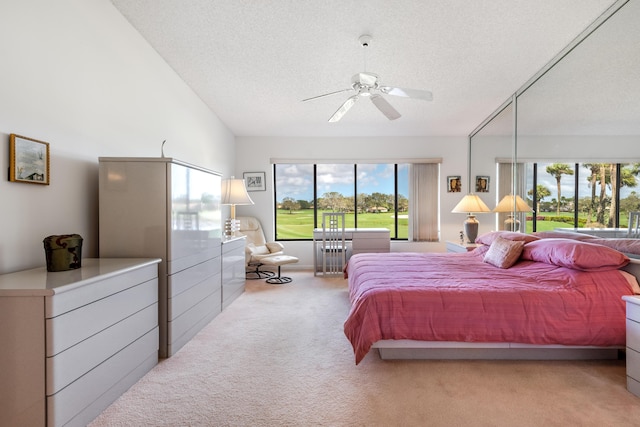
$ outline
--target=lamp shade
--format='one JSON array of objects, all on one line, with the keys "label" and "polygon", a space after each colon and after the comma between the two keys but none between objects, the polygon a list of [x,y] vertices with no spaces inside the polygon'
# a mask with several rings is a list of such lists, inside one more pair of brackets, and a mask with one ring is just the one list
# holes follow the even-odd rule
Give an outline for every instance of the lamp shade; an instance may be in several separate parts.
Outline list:
[{"label": "lamp shade", "polygon": [[224,205],[230,205],[230,218],[225,221],[225,236],[235,236],[240,228],[240,221],[236,219],[236,205],[250,205],[255,204],[247,193],[244,179],[236,179],[232,176],[230,179],[222,180],[221,191],[221,203]]},{"label": "lamp shade", "polygon": [[531,207],[518,195],[507,195],[503,197],[503,198],[493,210],[493,212],[528,212],[532,211]]},{"label": "lamp shade", "polygon": [[489,212],[491,211],[488,206],[484,203],[480,197],[474,194],[466,194],[462,199],[452,210],[453,213],[462,213],[485,212]]},{"label": "lamp shade", "polygon": [[236,179],[233,177],[222,181],[221,203],[224,205],[250,205],[255,204],[247,193],[244,179]]},{"label": "lamp shade", "polygon": [[532,210],[528,204],[518,195],[506,195],[498,204],[493,211],[497,213],[508,213],[508,217],[504,222],[503,229],[510,231],[519,231],[520,227],[520,222],[514,215],[515,212],[529,212]]}]

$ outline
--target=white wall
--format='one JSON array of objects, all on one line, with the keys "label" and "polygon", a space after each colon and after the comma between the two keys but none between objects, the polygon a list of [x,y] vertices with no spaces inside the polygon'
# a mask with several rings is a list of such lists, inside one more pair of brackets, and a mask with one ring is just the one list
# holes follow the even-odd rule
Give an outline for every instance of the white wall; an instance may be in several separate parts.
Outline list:
[{"label": "white wall", "polygon": [[546,160],[556,162],[637,162],[640,158],[640,135],[613,135],[587,136],[583,135],[571,136],[562,135],[556,136],[526,136],[518,136],[518,158],[523,159],[532,159],[538,161]]},{"label": "white wall", "polygon": [[98,245],[98,156],[132,156],[155,157],[160,155],[161,142],[166,139],[165,155],[221,172],[225,176],[232,174],[235,157],[235,137],[129,24],[108,0],[16,0],[0,2],[0,144],[0,170],[7,171],[9,167],[9,134],[14,133],[51,143],[50,186],[8,182],[7,175],[0,182],[0,274],[45,265],[45,259],[42,241],[47,235],[77,233],[84,237],[83,257],[96,257]]},{"label": "white wall", "polygon": [[[274,236],[273,185],[271,158],[290,159],[339,159],[360,162],[369,160],[385,159],[391,162],[395,159],[408,158],[442,158],[440,178],[441,204],[441,243],[425,243],[393,242],[392,251],[445,251],[445,240],[457,240],[466,216],[462,214],[454,214],[450,211],[466,192],[468,139],[465,135],[458,137],[389,137],[367,138],[283,138],[261,137],[236,137],[237,155],[235,168],[239,177],[244,172],[266,172],[267,180],[267,190],[263,192],[251,192],[250,194],[255,204],[251,206],[237,206],[237,214],[254,216],[260,219],[268,238]],[[307,268],[313,265],[312,242],[286,242],[287,252],[300,258],[297,268]],[[461,193],[446,193],[446,179],[447,175],[461,175],[464,185]],[[492,230],[488,220],[484,226],[480,217],[480,232]]]}]

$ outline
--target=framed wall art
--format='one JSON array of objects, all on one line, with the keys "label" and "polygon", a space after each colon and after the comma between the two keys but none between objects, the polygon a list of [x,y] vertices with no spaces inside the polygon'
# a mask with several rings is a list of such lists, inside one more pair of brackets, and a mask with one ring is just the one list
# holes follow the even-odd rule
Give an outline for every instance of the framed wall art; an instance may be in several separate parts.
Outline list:
[{"label": "framed wall art", "polygon": [[265,172],[244,172],[243,177],[244,178],[247,191],[251,192],[252,191],[266,191]]},{"label": "framed wall art", "polygon": [[489,176],[476,176],[476,193],[487,192],[489,192],[489,188],[490,178]]},{"label": "framed wall art", "polygon": [[448,176],[447,179],[447,192],[461,192],[461,176]]},{"label": "framed wall art", "polygon": [[15,182],[49,185],[50,171],[50,160],[49,143],[18,135],[10,134],[10,157],[9,180]]}]

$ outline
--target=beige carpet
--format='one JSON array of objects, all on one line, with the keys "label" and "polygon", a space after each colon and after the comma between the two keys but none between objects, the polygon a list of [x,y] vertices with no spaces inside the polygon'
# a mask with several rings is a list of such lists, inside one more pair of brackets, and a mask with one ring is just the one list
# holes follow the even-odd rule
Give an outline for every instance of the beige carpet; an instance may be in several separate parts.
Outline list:
[{"label": "beige carpet", "polygon": [[311,272],[292,272],[293,284],[269,285],[261,281],[247,281],[247,291],[172,358],[164,360],[96,419],[90,426],[502,426],[611,426],[640,425],[640,400],[625,390],[625,361],[381,361],[376,352],[370,352],[360,365],[355,366],[352,350],[341,329],[349,308],[345,280],[314,278]]}]

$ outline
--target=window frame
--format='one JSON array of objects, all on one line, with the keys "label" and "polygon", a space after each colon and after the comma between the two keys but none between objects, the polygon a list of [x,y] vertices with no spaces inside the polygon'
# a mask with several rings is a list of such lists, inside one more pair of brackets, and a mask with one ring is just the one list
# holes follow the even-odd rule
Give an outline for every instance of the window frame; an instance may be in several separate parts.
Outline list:
[{"label": "window frame", "polygon": [[[579,226],[580,202],[580,189],[579,185],[580,181],[584,176],[580,174],[580,170],[583,164],[588,162],[574,162],[564,161],[574,166],[573,185],[574,191],[573,198],[574,196],[573,228],[585,228]],[[534,200],[533,207],[533,213],[531,221],[532,225],[532,232],[537,232],[537,219],[540,214],[536,209],[538,175],[539,171],[538,165],[550,163],[548,161],[529,161],[525,163],[532,165],[532,181],[533,185],[531,198]],[[612,219],[612,228],[620,228],[620,216],[621,186],[615,193],[616,200],[615,203],[614,217]],[[621,183],[621,169],[630,162],[603,161],[600,163],[615,164],[616,182]],[[571,224],[567,224],[567,228],[571,228]]]},{"label": "window frame", "polygon": [[[333,163],[329,161],[318,163],[313,163],[313,222],[313,229],[318,228],[318,193],[317,168],[318,164],[343,164],[345,163],[353,165],[354,216],[354,227],[358,229],[358,173],[358,165],[373,164],[385,164],[394,166],[393,186],[394,192],[394,229],[391,230],[390,239],[396,241],[409,241],[409,236],[405,237],[398,237],[399,231],[398,205],[399,195],[398,193],[399,185],[398,179],[399,165],[406,164],[410,162],[365,162],[367,161],[349,163],[342,161],[337,161]],[[282,238],[278,237],[278,203],[277,174],[277,166],[285,164],[308,164],[311,162],[281,161],[276,162],[272,162],[273,180],[274,184],[273,188],[274,200],[273,208],[274,220],[274,241],[312,241],[313,237],[312,233],[308,238]],[[410,195],[406,195],[408,200]]]}]

